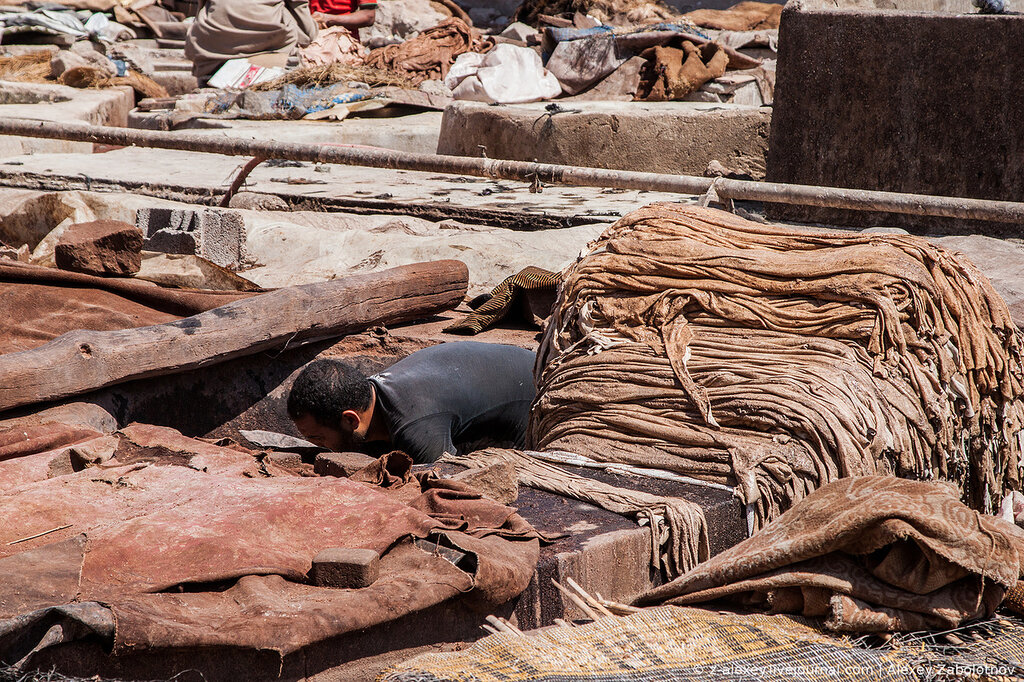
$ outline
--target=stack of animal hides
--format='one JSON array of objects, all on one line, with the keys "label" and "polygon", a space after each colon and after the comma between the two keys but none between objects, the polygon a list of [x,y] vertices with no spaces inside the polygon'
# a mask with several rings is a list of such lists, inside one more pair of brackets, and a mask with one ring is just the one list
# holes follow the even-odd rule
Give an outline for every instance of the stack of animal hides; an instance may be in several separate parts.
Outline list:
[{"label": "stack of animal hides", "polygon": [[970,507],[991,513],[1006,489],[1019,489],[1022,410],[1021,344],[1005,303],[969,260],[915,236],[802,230],[757,224],[711,208],[655,203],[618,220],[566,273],[538,356],[538,394],[531,417],[529,444],[535,450],[565,450],[602,460],[668,470],[707,481],[735,486],[754,530],[821,486],[844,476],[891,474],[911,479],[946,479],[955,483]]}]

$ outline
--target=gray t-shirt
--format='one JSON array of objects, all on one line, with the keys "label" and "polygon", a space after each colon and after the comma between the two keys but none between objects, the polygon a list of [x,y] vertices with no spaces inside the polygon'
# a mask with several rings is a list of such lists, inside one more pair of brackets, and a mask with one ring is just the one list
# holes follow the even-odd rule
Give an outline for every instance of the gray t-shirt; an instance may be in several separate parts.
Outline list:
[{"label": "gray t-shirt", "polygon": [[520,447],[524,445],[529,409],[535,394],[533,379],[534,352],[512,346],[473,342],[455,342],[441,344],[416,352],[369,379],[376,387],[376,409],[381,410],[394,447],[407,453],[418,463],[432,463],[445,453],[462,454],[461,446],[483,440]]}]

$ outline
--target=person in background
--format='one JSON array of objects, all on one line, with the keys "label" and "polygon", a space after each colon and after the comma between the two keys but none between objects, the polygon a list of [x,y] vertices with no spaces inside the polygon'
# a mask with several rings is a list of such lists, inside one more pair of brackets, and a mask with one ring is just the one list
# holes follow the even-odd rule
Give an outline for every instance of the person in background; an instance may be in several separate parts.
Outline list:
[{"label": "person in background", "polygon": [[433,346],[409,355],[384,371],[368,377],[349,364],[333,359],[316,360],[305,367],[296,379],[288,397],[288,413],[306,440],[332,451],[364,449],[380,455],[379,444],[404,451],[418,463],[431,463],[446,453],[463,454],[483,445],[523,448],[529,412],[535,393],[533,378],[534,353],[518,347],[474,342],[452,342]]},{"label": "person in background", "polygon": [[298,64],[298,49],[307,46],[316,37],[318,28],[312,17],[307,0],[205,0],[186,36],[185,56],[193,62],[193,73],[203,85],[227,60],[265,56],[272,63],[262,65],[287,66],[291,60]]},{"label": "person in background", "polygon": [[340,26],[356,35],[359,28],[368,27],[374,24],[377,5],[376,0],[309,0],[309,5],[313,18],[321,28]]}]

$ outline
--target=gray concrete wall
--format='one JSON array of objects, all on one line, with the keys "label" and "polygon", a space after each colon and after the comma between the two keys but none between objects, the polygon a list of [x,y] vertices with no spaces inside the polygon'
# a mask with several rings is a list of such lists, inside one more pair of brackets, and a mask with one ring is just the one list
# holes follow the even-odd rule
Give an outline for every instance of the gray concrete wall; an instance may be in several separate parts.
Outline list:
[{"label": "gray concrete wall", "polygon": [[[978,12],[970,0],[804,0],[804,6],[827,10],[862,9],[879,9],[921,12],[952,13],[957,14]],[[1021,0],[1011,0],[1011,4]]]},{"label": "gray concrete wall", "polygon": [[[877,10],[822,10],[791,3],[783,13],[779,44],[778,76],[768,158],[768,179],[772,181],[988,199],[1024,201],[1024,53],[1024,16],[951,15]],[[776,216],[806,221],[856,225],[900,225],[937,233],[953,229],[954,223],[929,218],[781,207],[773,211]],[[1020,227],[979,225],[974,228],[992,235],[1019,236]]]}]

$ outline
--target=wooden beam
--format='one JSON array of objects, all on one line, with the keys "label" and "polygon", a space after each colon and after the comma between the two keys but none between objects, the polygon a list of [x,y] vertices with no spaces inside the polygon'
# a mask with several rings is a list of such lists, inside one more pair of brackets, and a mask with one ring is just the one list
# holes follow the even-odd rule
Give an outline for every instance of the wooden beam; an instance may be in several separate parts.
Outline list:
[{"label": "wooden beam", "polygon": [[454,308],[464,299],[468,285],[468,267],[460,261],[446,260],[397,267],[376,273],[349,276],[328,282],[284,288],[228,304],[175,322],[138,328],[110,331],[71,331],[42,346],[24,351],[0,355],[0,410],[68,397],[127,381],[187,371],[270,349],[345,335],[374,326],[420,319]]}]

